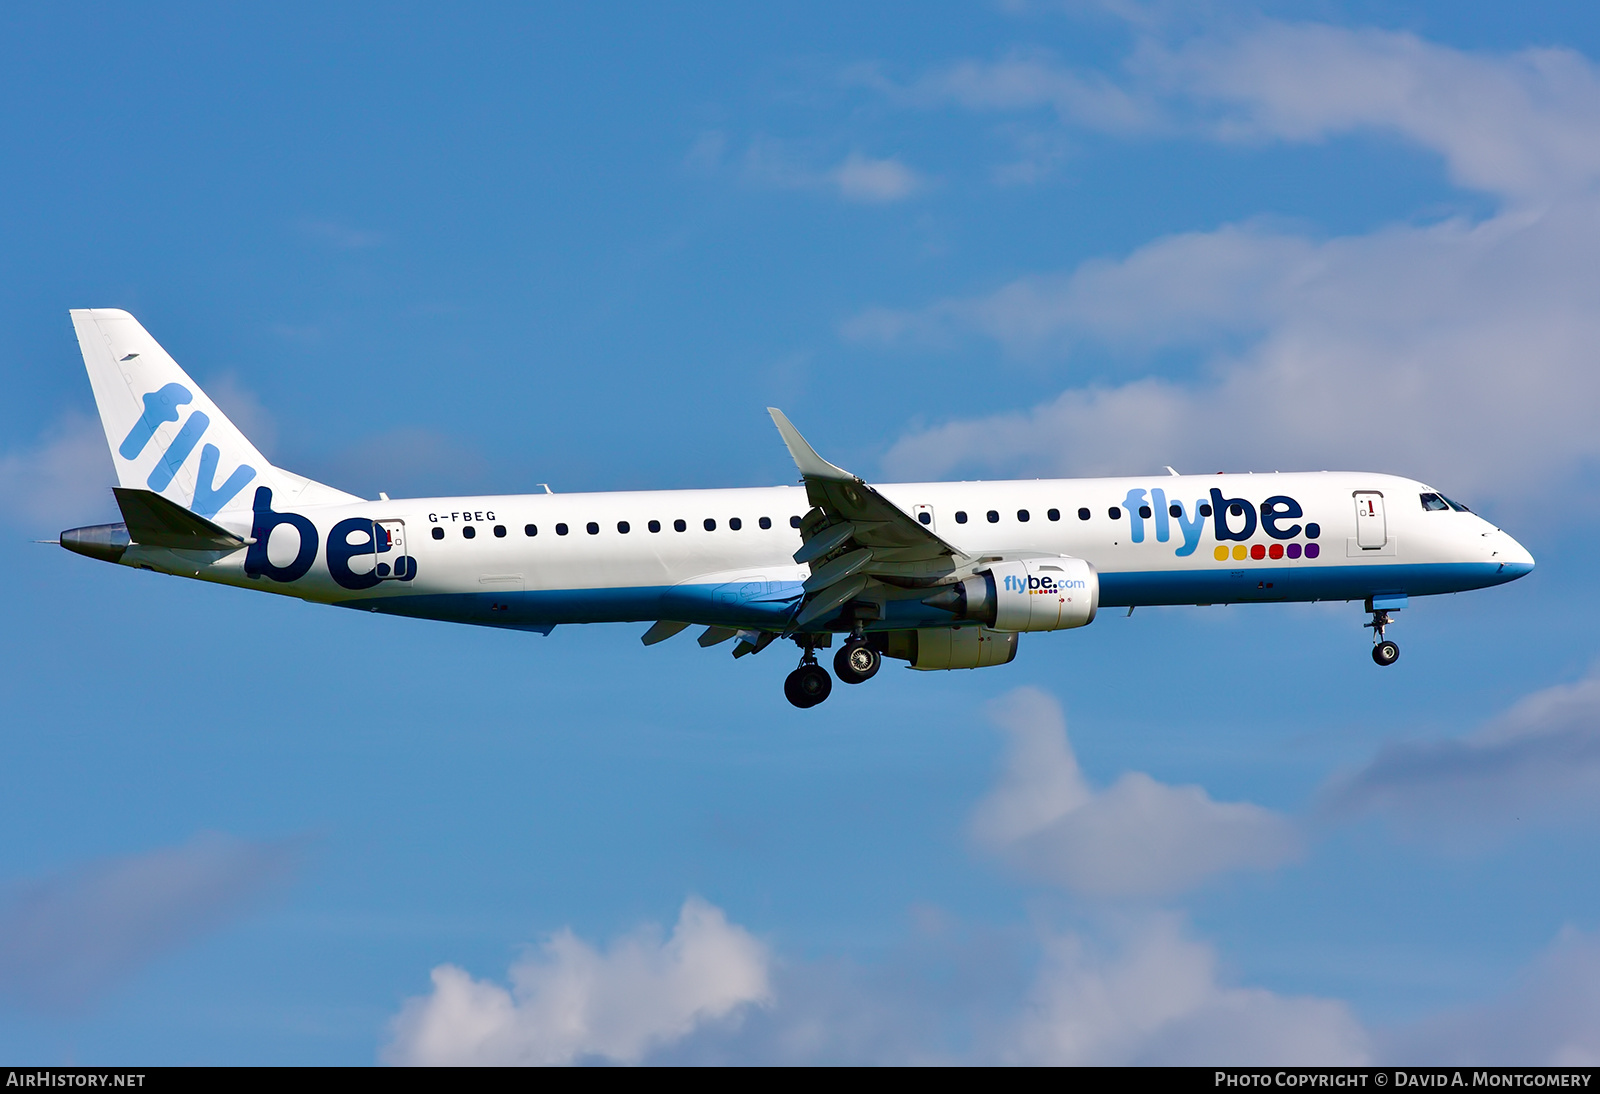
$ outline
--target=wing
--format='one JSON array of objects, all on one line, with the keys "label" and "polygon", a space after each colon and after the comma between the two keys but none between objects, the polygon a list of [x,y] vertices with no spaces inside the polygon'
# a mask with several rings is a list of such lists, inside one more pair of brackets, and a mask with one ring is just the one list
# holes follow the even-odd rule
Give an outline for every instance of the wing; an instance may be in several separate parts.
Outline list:
[{"label": "wing", "polygon": [[804,584],[807,598],[795,622],[799,628],[820,619],[861,595],[873,581],[905,587],[931,586],[954,571],[965,556],[857,476],[822,459],[779,409],[767,408],[800,471],[812,509],[801,523],[803,545],[794,555],[795,562],[810,565],[812,573]]}]

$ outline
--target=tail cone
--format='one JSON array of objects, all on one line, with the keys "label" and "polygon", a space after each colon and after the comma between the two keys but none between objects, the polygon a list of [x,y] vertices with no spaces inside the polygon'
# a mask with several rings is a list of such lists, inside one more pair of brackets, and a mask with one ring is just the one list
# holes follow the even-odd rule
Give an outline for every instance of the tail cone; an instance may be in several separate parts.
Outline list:
[{"label": "tail cone", "polygon": [[122,555],[131,542],[127,527],[122,523],[81,527],[64,531],[60,535],[60,544],[70,551],[93,558],[115,563],[120,561]]}]

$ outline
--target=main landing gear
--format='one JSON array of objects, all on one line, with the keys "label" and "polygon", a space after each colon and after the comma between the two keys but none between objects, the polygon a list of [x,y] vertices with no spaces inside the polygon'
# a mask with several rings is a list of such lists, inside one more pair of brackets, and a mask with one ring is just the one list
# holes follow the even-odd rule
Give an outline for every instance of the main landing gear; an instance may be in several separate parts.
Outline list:
[{"label": "main landing gear", "polygon": [[[787,677],[784,686],[785,695],[794,706],[804,709],[820,704],[831,694],[832,680],[826,670],[817,663],[814,640],[796,638],[803,644],[804,652],[800,666]],[[878,672],[882,663],[882,653],[868,644],[858,625],[836,654],[833,662],[834,672],[842,683],[855,684],[865,682]]]},{"label": "main landing gear", "polygon": [[834,670],[840,681],[849,684],[856,684],[864,682],[876,674],[881,666],[882,658],[878,651],[870,647],[860,635],[853,635],[839,650],[834,659]]},{"label": "main landing gear", "polygon": [[806,643],[801,663],[785,680],[784,689],[786,698],[796,707],[806,709],[819,704],[828,698],[832,688],[832,680],[826,670],[817,664],[814,644]]},{"label": "main landing gear", "polygon": [[1384,636],[1386,627],[1392,622],[1389,611],[1381,609],[1372,610],[1372,621],[1362,625],[1374,631],[1374,642],[1372,657],[1375,663],[1385,667],[1393,664],[1398,660],[1400,653],[1398,645]]}]

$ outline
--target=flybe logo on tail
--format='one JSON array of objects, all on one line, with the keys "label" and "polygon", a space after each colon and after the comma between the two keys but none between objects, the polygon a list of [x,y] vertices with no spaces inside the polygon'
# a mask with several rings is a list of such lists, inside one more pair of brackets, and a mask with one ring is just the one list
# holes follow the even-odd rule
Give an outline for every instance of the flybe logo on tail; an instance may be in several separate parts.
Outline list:
[{"label": "flybe logo on tail", "polygon": [[[177,421],[181,415],[178,408],[193,402],[193,394],[183,384],[170,383],[143,396],[143,412],[118,448],[118,455],[131,462],[140,456],[163,424]],[[256,476],[256,470],[248,465],[238,466],[219,487],[215,483],[221,453],[216,445],[206,444],[202,447],[193,500],[188,508],[208,519],[216,514]],[[196,410],[190,414],[147,477],[147,487],[159,494],[167,489],[210,425],[210,417],[202,411]]]}]

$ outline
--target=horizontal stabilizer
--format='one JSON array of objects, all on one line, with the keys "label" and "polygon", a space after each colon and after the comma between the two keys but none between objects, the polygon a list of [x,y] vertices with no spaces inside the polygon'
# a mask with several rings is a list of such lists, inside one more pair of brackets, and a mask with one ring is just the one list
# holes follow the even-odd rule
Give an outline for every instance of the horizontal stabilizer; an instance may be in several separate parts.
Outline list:
[{"label": "horizontal stabilizer", "polygon": [[231,551],[247,546],[247,541],[210,521],[150,490],[116,486],[114,493],[132,542],[139,545],[184,550],[209,551]]}]

